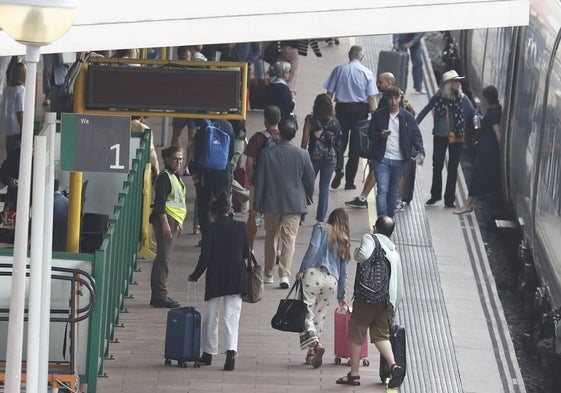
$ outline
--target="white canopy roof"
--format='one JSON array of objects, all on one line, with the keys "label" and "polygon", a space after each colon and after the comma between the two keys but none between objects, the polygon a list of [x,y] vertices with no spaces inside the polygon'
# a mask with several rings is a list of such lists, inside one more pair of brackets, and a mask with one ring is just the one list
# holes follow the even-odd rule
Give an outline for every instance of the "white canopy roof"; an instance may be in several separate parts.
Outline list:
[{"label": "white canopy roof", "polygon": [[[298,0],[266,1],[244,0],[214,0],[208,3],[190,0],[81,0],[80,8],[74,25],[65,36],[54,43],[42,48],[42,53],[172,46],[195,44],[227,43],[301,38],[354,36],[427,31],[450,30],[525,25],[529,22],[529,0]],[[26,53],[24,47],[0,31],[0,56]]]}]

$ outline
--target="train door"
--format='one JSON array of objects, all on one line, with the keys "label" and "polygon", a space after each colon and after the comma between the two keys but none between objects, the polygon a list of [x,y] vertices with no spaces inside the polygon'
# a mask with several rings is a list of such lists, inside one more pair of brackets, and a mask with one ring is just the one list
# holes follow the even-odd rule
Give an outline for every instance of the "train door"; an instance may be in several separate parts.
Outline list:
[{"label": "train door", "polygon": [[[548,67],[542,114],[542,128],[538,136],[536,154],[536,178],[533,185],[532,213],[533,217],[535,238],[534,245],[534,257],[546,261],[561,261],[561,228],[559,224],[561,220],[561,52],[559,45],[561,38],[560,30],[553,46],[551,60]],[[545,278],[546,284],[550,291],[558,291],[558,293],[552,293],[551,299],[561,299],[561,275],[556,271],[556,264],[542,264],[535,261],[549,271],[542,271],[541,276]],[[561,304],[554,304],[558,308]]]},{"label": "train door", "polygon": [[545,89],[545,77],[549,60],[549,54],[547,50],[547,40],[542,33],[536,27],[536,23],[521,29],[520,38],[520,43],[514,66],[517,71],[513,78],[516,89],[511,96],[508,109],[509,117],[508,122],[509,128],[504,131],[504,146],[503,157],[507,166],[504,175],[509,178],[505,181],[508,185],[507,194],[512,198],[512,205],[520,218],[528,225],[532,225],[529,202],[532,197],[532,180],[535,174],[534,157],[536,150],[536,137],[541,126],[540,115],[542,104],[543,93]]}]

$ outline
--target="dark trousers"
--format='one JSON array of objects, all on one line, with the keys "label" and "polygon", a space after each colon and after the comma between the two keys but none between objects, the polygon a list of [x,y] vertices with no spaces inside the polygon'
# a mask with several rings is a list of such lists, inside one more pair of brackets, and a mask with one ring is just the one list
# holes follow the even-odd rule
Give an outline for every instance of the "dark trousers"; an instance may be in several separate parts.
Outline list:
[{"label": "dark trousers", "polygon": [[[361,120],[367,119],[369,111],[369,107],[367,103],[336,103],[336,116],[340,123],[342,132],[342,136],[341,151],[343,155],[349,143],[349,149],[347,163],[345,167],[345,175],[346,185],[353,185],[358,168],[359,159],[360,141],[358,131],[354,131],[353,129],[356,123]],[[342,167],[342,162],[337,165]]]},{"label": "dark trousers", "polygon": [[178,227],[178,223],[168,215],[168,220],[172,235],[171,239],[163,236],[162,225],[159,217],[156,218],[152,224],[155,239],[157,246],[156,256],[153,262],[150,279],[151,291],[151,300],[162,301],[167,300],[167,292],[166,285],[169,272],[169,261],[170,261],[174,246],[174,241],[177,235]]},{"label": "dark trousers", "polygon": [[455,200],[455,190],[457,178],[457,170],[460,159],[462,144],[458,143],[449,144],[447,135],[446,137],[434,136],[433,139],[433,171],[431,191],[431,199],[442,199],[442,171],[443,167],[447,148],[448,150],[447,181],[444,196],[444,200],[446,204],[453,204]]},{"label": "dark trousers", "polygon": [[210,221],[210,203],[222,193],[226,193],[229,198],[231,196],[232,184],[232,175],[229,169],[224,171],[208,172],[204,173],[196,184],[197,210],[197,218],[203,235]]}]

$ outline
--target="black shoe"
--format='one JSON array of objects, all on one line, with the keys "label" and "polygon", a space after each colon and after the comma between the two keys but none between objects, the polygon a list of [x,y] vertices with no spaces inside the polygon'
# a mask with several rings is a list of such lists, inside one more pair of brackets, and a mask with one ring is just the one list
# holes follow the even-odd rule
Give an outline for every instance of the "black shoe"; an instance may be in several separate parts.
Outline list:
[{"label": "black shoe", "polygon": [[331,183],[331,187],[332,189],[336,189],[340,186],[342,178],[344,177],[344,172],[342,171],[337,171]]},{"label": "black shoe", "polygon": [[167,298],[164,300],[151,299],[150,304],[151,305],[156,308],[176,308],[180,307],[180,304],[174,300],[170,298]]},{"label": "black shoe", "polygon": [[212,361],[212,355],[208,353],[205,352],[204,351],[199,360],[199,363],[202,365],[211,365]]},{"label": "black shoe", "polygon": [[361,201],[359,197],[356,197],[352,200],[344,203],[348,207],[357,208],[361,208],[363,209],[368,208],[368,203],[365,199],[365,201]]},{"label": "black shoe", "polygon": [[453,201],[451,202],[445,202],[445,207],[448,208],[455,208],[456,206],[454,202]]},{"label": "black shoe", "polygon": [[437,198],[431,197],[428,201],[427,199],[426,205],[433,205],[437,202],[440,201],[441,198]]},{"label": "black shoe", "polygon": [[228,350],[226,353],[226,360],[224,366],[224,370],[229,371],[230,371],[234,370],[235,366],[235,351],[232,350]]},{"label": "black shoe", "polygon": [[356,189],[356,185],[352,184],[346,184],[344,188],[346,190],[354,190]]}]

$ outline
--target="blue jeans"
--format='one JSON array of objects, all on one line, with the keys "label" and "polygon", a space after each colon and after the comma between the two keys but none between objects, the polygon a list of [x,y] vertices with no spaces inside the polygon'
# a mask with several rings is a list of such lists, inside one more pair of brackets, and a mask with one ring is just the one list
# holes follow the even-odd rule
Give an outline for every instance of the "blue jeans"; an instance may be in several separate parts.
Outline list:
[{"label": "blue jeans", "polygon": [[336,158],[329,161],[312,160],[312,163],[316,177],[317,177],[319,171],[320,176],[319,185],[319,193],[317,209],[316,216],[316,221],[324,221],[327,213],[328,208],[329,190],[331,178],[334,172],[336,164]]},{"label": "blue jeans", "polygon": [[397,201],[397,193],[400,179],[404,170],[405,160],[394,160],[385,158],[380,162],[374,162],[374,169],[376,177],[377,185],[376,204],[377,202],[377,213],[378,217],[383,215],[393,217]]},{"label": "blue jeans", "polygon": [[[423,66],[422,51],[420,43],[418,43],[409,48],[409,50],[412,66],[412,73],[414,84],[414,90],[421,90],[423,85]],[[399,49],[402,51],[408,51],[404,46]]]}]

